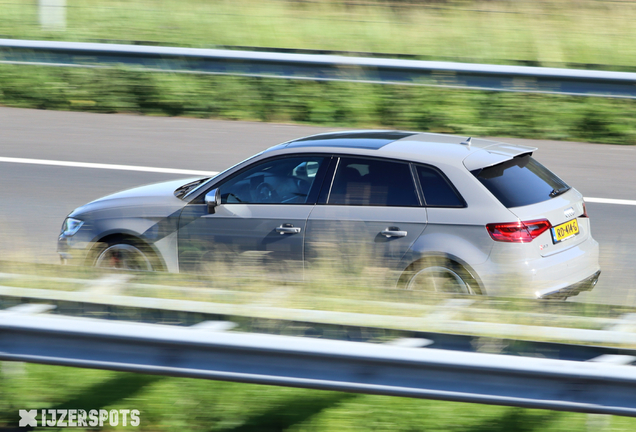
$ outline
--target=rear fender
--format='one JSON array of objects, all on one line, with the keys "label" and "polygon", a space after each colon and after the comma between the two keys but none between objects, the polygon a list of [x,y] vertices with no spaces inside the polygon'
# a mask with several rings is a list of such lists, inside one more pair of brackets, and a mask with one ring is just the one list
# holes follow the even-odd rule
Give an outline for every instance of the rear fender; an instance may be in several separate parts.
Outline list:
[{"label": "rear fender", "polygon": [[[429,226],[424,232],[413,244],[401,262],[401,267],[403,271],[409,268],[415,263],[431,257],[444,257],[464,267],[478,282],[483,291],[481,280],[474,267],[487,261],[492,249],[492,241],[483,227],[476,227],[460,226],[454,227],[455,235],[447,232],[436,232],[435,227]],[[464,235],[470,233],[472,235]]]}]

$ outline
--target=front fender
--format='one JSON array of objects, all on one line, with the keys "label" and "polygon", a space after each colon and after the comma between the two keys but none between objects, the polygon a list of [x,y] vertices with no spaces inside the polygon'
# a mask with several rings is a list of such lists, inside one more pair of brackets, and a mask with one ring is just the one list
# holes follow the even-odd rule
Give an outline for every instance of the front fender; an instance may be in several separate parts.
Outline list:
[{"label": "front fender", "polygon": [[58,242],[58,250],[75,256],[82,255],[87,258],[95,245],[108,236],[121,235],[137,238],[153,250],[168,271],[178,272],[177,243],[178,219],[182,209],[178,209],[167,217],[154,216],[148,217],[132,216],[124,217],[120,214],[93,214],[84,219],[85,223],[82,227],[74,236],[65,238],[61,236]]}]

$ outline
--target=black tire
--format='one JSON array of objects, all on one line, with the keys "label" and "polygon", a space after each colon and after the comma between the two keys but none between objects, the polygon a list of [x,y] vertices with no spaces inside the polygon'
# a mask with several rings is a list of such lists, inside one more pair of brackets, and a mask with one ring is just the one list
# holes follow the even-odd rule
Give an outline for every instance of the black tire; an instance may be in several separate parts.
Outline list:
[{"label": "black tire", "polygon": [[162,267],[157,258],[150,248],[141,242],[128,238],[113,238],[99,244],[94,250],[93,254],[92,265],[99,268],[113,269],[133,271],[152,271],[161,270]]},{"label": "black tire", "polygon": [[446,258],[438,257],[424,259],[413,264],[403,273],[401,280],[403,289],[415,290],[464,295],[480,295],[482,292],[476,279],[462,266]]}]

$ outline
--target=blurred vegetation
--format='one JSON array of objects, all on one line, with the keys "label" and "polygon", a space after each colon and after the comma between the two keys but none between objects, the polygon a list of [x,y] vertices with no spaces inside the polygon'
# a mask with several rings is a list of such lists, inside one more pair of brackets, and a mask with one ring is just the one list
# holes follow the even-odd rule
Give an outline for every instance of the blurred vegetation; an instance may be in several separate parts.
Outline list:
[{"label": "blurred vegetation", "polygon": [[[43,30],[38,23],[38,1],[0,0],[0,37],[151,44],[202,47],[236,46],[301,50],[333,50],[354,53],[374,52],[428,59],[623,70],[636,70],[636,25],[636,1],[565,0],[525,1],[461,0],[346,0],[127,0],[66,0],[66,31]],[[634,102],[627,100],[455,90],[410,86],[385,86],[365,84],[145,73],[122,69],[81,70],[0,65],[0,104],[33,108],[301,123],[336,126],[393,128],[483,136],[501,136],[624,144],[636,144]]]},{"label": "blurred vegetation", "polygon": [[569,0],[515,1],[471,0],[155,0],[66,0],[66,31],[41,30],[38,21],[38,0],[0,0],[0,36],[13,38],[88,41],[130,42],[197,47],[238,46],[369,52],[412,55],[424,58],[496,63],[518,63],[544,66],[610,65],[614,68],[635,67],[636,1]]},{"label": "blurred vegetation", "polygon": [[117,68],[67,68],[0,64],[0,104],[16,107],[113,113],[135,113],[153,115],[300,123],[361,128],[390,128],[481,136],[502,136],[526,138],[573,140],[619,144],[636,144],[636,102],[632,100],[550,95],[439,89],[431,87],[332,82],[150,72]]},{"label": "blurred vegetation", "polygon": [[[0,367],[0,428],[16,427],[19,409],[139,409],[140,425],[134,430],[145,431],[275,432],[286,431],[351,431],[510,432],[633,431],[636,427],[636,420],[632,418],[583,414],[381,396],[362,395],[334,392],[177,378],[172,378],[103,371],[3,362]],[[120,428],[103,427],[107,430],[127,430]]]},{"label": "blurred vegetation", "polygon": [[[511,337],[511,331],[517,340],[586,344],[601,343],[576,339],[568,329],[633,331],[623,318],[636,312],[635,307],[593,303],[595,292],[580,294],[587,301],[542,301],[514,296],[529,288],[519,279],[510,279],[508,284],[502,284],[502,296],[463,296],[419,290],[394,289],[384,277],[388,270],[336,252],[333,260],[323,259],[306,270],[304,282],[289,278],[257,259],[241,256],[233,263],[213,263],[200,273],[124,272],[118,270],[54,265],[41,265],[12,261],[0,261],[0,310],[26,303],[45,301],[58,307],[51,313],[111,319],[191,325],[220,315],[237,325],[237,331],[294,335],[321,334],[325,337],[340,339],[351,330],[335,331],[333,326],[356,326],[379,329],[368,333],[370,339],[381,341],[394,338],[396,331],[459,333],[481,337]],[[626,348],[634,348],[633,340],[627,338],[622,342],[603,343]],[[524,329],[514,329],[500,324],[528,326]],[[148,309],[133,307],[141,303],[148,304]],[[167,299],[161,304],[150,299]],[[94,305],[111,304],[108,308]]]}]

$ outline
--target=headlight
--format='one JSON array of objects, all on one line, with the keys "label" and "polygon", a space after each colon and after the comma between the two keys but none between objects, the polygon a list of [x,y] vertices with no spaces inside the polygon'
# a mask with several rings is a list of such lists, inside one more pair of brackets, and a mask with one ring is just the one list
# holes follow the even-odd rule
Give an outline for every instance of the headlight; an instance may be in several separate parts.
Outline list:
[{"label": "headlight", "polygon": [[62,226],[61,235],[68,236],[72,236],[77,233],[77,232],[81,227],[84,223],[84,221],[68,217],[65,220]]}]

